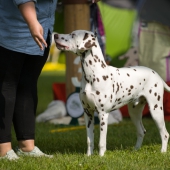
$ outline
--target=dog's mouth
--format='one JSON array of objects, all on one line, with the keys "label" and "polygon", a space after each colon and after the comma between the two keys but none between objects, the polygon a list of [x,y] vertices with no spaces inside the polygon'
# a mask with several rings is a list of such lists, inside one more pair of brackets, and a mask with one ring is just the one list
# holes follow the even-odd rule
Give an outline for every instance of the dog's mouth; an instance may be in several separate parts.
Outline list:
[{"label": "dog's mouth", "polygon": [[55,41],[56,47],[60,50],[68,50],[69,48],[69,47],[61,44]]}]

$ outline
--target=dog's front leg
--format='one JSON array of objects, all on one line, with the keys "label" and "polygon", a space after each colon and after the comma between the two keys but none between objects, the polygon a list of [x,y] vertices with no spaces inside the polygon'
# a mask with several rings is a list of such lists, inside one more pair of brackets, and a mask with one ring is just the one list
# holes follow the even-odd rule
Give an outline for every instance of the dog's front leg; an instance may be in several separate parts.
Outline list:
[{"label": "dog's front leg", "polygon": [[87,154],[89,157],[92,153],[93,155],[94,143],[94,112],[89,112],[89,111],[88,109],[84,109],[85,112],[84,115],[86,125],[87,137]]},{"label": "dog's front leg", "polygon": [[106,141],[107,131],[108,117],[108,113],[103,112],[99,112],[100,127],[100,134],[99,149],[99,155],[102,156],[103,156],[106,150]]}]

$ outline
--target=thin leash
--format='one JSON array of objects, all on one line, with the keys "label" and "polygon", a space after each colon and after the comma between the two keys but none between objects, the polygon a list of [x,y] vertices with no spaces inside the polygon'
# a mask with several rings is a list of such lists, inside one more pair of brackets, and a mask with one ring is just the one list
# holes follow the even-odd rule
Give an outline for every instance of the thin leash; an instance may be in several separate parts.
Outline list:
[{"label": "thin leash", "polygon": [[[93,12],[92,18],[92,22],[94,26],[94,34],[96,38],[97,36],[97,13],[95,12]],[[96,12],[97,10],[96,11],[97,8],[97,4],[96,3],[92,3],[91,7],[92,5],[92,10],[93,8]]]}]

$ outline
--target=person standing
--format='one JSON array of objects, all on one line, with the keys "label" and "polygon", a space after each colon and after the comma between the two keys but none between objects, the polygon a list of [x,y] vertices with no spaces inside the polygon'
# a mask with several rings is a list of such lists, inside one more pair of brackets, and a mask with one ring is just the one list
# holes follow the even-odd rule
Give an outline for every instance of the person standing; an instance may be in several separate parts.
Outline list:
[{"label": "person standing", "polygon": [[[0,1],[0,38],[1,36],[0,45],[0,116],[0,159],[5,158],[9,160],[18,160],[18,155],[41,156],[52,157],[52,155],[48,155],[42,152],[39,148],[35,146],[35,117],[38,99],[37,96],[37,81],[43,67],[48,57],[51,40],[51,36],[53,29],[55,12],[57,3],[57,0],[12,0]],[[11,132],[12,122],[13,124],[18,142],[18,146],[15,154],[11,144]],[[97,0],[93,0],[93,3],[99,1]]]},{"label": "person standing", "polygon": [[[37,98],[37,81],[39,76],[48,56],[50,45],[51,33],[53,32],[54,16],[57,4],[57,0],[12,0],[0,1],[0,38],[1,36],[0,45],[0,158],[5,158],[11,160],[15,160],[19,158],[17,155],[44,156],[51,157],[51,155],[44,154],[39,148],[35,146],[35,117],[38,99]],[[18,142],[18,147],[15,153],[11,145],[11,132],[12,122],[13,124]]]},{"label": "person standing", "polygon": [[140,65],[152,68],[154,70],[161,76],[164,81],[169,82],[170,80],[170,21],[170,15],[169,11],[170,5],[170,1],[168,0],[139,0],[142,2],[141,3],[138,9],[139,17],[140,21],[139,32],[139,65]]}]

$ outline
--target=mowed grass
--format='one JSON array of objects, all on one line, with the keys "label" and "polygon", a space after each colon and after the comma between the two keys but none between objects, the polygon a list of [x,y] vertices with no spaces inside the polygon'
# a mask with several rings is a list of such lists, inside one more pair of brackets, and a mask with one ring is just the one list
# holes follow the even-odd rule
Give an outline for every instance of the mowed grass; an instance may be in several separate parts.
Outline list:
[{"label": "mowed grass", "polygon": [[[47,123],[36,123],[36,145],[44,152],[55,155],[53,159],[46,158],[40,158],[22,157],[16,162],[12,162],[5,160],[0,160],[0,170],[70,170],[159,170],[170,169],[170,147],[168,147],[167,153],[160,153],[161,146],[161,142],[159,134],[155,124],[151,118],[143,118],[143,122],[146,129],[147,130],[141,150],[135,151],[133,150],[136,140],[136,132],[134,127],[130,119],[124,118],[120,124],[116,125],[108,125],[107,144],[107,150],[104,156],[100,157],[98,154],[99,128],[98,124],[95,127],[95,141],[94,154],[88,158],[86,155],[87,144],[86,143],[86,130],[85,129],[70,130],[52,133],[50,132],[53,130],[58,130],[71,127],[72,126],[54,125]],[[63,73],[59,75],[53,74],[42,74],[39,81],[39,97],[43,97],[39,101],[38,109],[39,113],[45,109],[47,104],[53,99],[53,96],[50,88],[53,81],[61,80],[61,83],[64,79]],[[15,138],[14,132],[12,129],[13,135],[13,147],[17,146],[17,142]],[[166,122],[167,129],[170,133],[170,122]]]},{"label": "mowed grass", "polygon": [[[37,124],[36,129],[36,145],[43,151],[50,154],[54,154],[54,158],[50,159],[48,158],[35,158],[23,157],[16,162],[11,162],[4,160],[0,160],[0,170],[19,170],[17,169],[25,170],[80,170],[134,170],[149,170],[158,169],[156,170],[170,169],[170,150],[168,147],[168,152],[164,154],[160,153],[161,143],[157,129],[153,121],[148,118],[144,118],[143,122],[145,127],[147,131],[143,144],[142,148],[138,151],[132,150],[136,140],[135,130],[132,122],[128,119],[124,119],[123,122],[117,125],[109,125],[108,129],[107,142],[107,150],[104,157],[100,157],[98,154],[99,126],[95,126],[95,140],[94,155],[87,157],[86,152],[87,145],[86,144],[86,131],[85,129],[69,131],[53,133],[49,131],[64,128],[69,126],[59,126],[53,125],[46,123],[41,123]],[[170,132],[170,125],[167,121],[167,128]],[[13,147],[17,144],[14,137],[13,142],[14,140]]]}]

